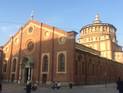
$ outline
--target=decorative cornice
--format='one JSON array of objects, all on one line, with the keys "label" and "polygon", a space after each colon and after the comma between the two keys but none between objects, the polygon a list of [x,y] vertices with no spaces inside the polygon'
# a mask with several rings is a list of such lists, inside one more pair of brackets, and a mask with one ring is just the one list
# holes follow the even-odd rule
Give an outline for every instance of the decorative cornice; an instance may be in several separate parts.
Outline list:
[{"label": "decorative cornice", "polygon": [[100,26],[109,26],[115,29],[115,31],[118,29],[114,28],[116,27],[111,24],[107,23],[97,23],[95,24],[90,24],[86,25],[81,28],[80,32],[84,29],[89,27]]}]

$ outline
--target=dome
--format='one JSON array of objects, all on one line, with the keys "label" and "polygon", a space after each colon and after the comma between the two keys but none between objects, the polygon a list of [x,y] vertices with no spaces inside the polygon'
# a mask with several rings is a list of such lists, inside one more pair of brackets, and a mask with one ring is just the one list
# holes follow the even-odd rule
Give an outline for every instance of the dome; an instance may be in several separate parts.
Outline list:
[{"label": "dome", "polygon": [[103,23],[100,19],[100,18],[99,14],[96,14],[94,21],[93,20],[92,24],[90,24],[86,25],[81,28],[80,32],[84,29],[89,27],[100,26],[107,26],[115,29],[115,31],[118,29],[114,28],[116,27],[111,24],[107,23]]}]

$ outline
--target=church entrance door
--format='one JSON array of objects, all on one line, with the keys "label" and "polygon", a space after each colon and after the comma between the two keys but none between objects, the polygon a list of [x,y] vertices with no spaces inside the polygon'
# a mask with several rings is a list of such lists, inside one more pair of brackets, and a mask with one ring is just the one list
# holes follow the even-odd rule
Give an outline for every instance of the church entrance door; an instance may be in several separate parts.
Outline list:
[{"label": "church entrance door", "polygon": [[31,68],[25,68],[24,71],[24,83],[28,82],[26,81],[29,80],[31,79]]},{"label": "church entrance door", "polygon": [[47,74],[43,74],[42,77],[42,84],[46,84],[47,80]]},{"label": "church entrance door", "polygon": [[27,83],[27,81],[32,79],[31,73],[33,66],[33,61],[31,57],[29,56],[24,56],[22,59],[22,64],[23,76],[22,77],[23,83]]},{"label": "church entrance door", "polygon": [[28,79],[29,68],[25,68],[24,75],[24,83],[26,83]]}]

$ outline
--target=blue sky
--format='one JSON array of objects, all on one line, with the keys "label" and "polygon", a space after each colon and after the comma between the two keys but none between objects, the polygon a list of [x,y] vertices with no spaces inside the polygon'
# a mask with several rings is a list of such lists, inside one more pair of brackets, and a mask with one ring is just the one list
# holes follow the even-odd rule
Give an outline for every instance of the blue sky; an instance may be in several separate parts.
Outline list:
[{"label": "blue sky", "polygon": [[39,20],[37,21],[45,23],[51,25],[52,25],[67,31],[74,30],[78,32],[79,32],[82,26],[92,23],[92,22],[94,19],[96,14],[99,13],[101,18],[101,21],[105,23],[109,23],[114,25],[117,29],[117,38],[119,42],[119,44],[123,46],[123,41],[122,37],[123,33],[123,0],[1,0],[0,5],[0,45],[1,45],[5,44],[13,34],[18,31],[18,28],[25,24],[29,19],[31,14],[31,11],[34,10],[34,19]]}]

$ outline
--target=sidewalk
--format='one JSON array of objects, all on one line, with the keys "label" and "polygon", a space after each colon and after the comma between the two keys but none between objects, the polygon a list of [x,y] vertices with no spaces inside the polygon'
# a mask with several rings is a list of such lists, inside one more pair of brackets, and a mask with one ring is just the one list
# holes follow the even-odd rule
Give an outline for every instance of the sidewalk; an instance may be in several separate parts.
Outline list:
[{"label": "sidewalk", "polygon": [[[62,87],[62,88],[58,90],[56,89],[54,90],[50,88],[39,87],[36,91],[32,91],[32,93],[118,93],[118,91],[116,89],[116,84],[107,84],[106,87],[103,83],[103,85],[93,85],[79,86],[75,86],[71,89],[70,89],[67,87]],[[3,92],[1,93],[25,93],[24,86],[22,86],[15,84],[3,84]]]}]

